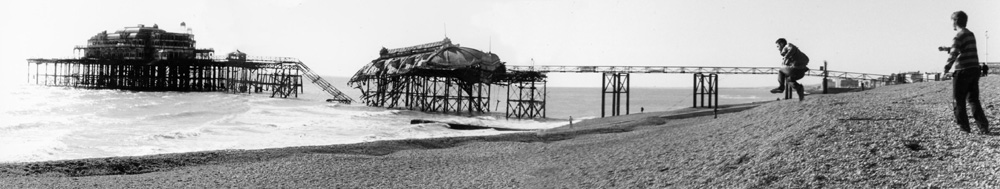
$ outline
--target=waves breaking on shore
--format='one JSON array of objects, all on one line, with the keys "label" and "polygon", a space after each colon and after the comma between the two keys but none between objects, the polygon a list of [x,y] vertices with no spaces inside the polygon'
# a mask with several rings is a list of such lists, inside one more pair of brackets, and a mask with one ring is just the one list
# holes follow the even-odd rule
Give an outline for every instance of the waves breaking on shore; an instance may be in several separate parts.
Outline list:
[{"label": "waves breaking on shore", "polygon": [[36,86],[17,86],[12,90],[0,93],[0,98],[7,100],[0,110],[0,152],[0,162],[22,162],[156,154],[228,149],[251,149],[351,143],[396,139],[486,135],[506,133],[511,131],[479,130],[451,130],[440,124],[421,124],[411,125],[409,121],[416,118],[484,125],[531,129],[551,128],[564,123],[527,120],[505,120],[487,116],[467,117],[365,107],[358,105],[341,105],[322,102],[322,94],[306,94],[298,99],[269,98],[265,95],[244,95],[204,92],[185,93],[179,92],[136,92],[109,90],[90,90]]},{"label": "waves breaking on shore", "polygon": [[[549,88],[546,112],[551,119],[533,120],[504,119],[505,105],[495,99],[504,99],[504,95],[494,96],[493,113],[473,117],[437,114],[369,107],[361,105],[341,105],[324,102],[327,95],[314,86],[306,85],[305,92],[297,98],[271,98],[265,94],[233,94],[210,92],[136,92],[112,90],[91,90],[4,83],[11,89],[0,93],[0,99],[5,99],[4,105],[0,107],[0,152],[0,162],[22,162],[156,154],[229,149],[252,149],[353,143],[383,140],[461,136],[491,135],[513,132],[489,130],[450,130],[443,124],[409,124],[410,120],[419,119],[521,129],[546,129],[566,124],[571,116],[574,122],[600,117],[600,88]],[[690,90],[678,88],[637,88],[632,95],[631,113],[673,110],[691,106]],[[746,103],[768,99],[766,89],[727,89],[727,93],[719,96],[722,104]],[[357,92],[345,86],[336,86],[355,97]],[[336,84],[347,78],[331,77]]]}]

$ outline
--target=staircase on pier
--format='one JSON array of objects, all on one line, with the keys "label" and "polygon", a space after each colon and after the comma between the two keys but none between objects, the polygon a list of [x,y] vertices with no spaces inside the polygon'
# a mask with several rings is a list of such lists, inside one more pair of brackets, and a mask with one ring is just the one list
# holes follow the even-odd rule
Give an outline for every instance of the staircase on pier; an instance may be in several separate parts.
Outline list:
[{"label": "staircase on pier", "polygon": [[354,101],[354,100],[333,86],[313,71],[306,65],[300,61],[295,62],[299,67],[299,68],[310,81],[320,87],[324,91],[325,91],[333,96],[333,98],[326,101],[338,102],[346,104],[349,104]]}]

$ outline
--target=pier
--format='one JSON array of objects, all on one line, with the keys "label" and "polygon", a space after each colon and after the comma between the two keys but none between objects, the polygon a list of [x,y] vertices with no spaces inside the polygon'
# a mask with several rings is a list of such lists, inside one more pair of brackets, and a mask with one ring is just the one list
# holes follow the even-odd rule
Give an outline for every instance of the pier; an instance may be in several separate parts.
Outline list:
[{"label": "pier", "polygon": [[[693,74],[693,108],[718,108],[718,86],[719,82],[718,75],[723,74],[778,74],[781,67],[722,67],[700,66],[562,66],[542,65],[540,66],[508,66],[508,70],[514,71],[537,72],[544,74],[549,73],[602,73],[602,117],[607,116],[609,112],[611,116],[625,115],[629,114],[630,100],[630,74]],[[809,70],[805,76],[824,77],[823,89],[826,90],[826,79],[832,78],[858,80],[867,83],[868,87],[873,88],[878,85],[897,84],[887,75],[827,70],[825,61],[820,70]],[[792,98],[789,92],[783,96],[787,99]],[[621,111],[622,106],[626,107],[623,115]]]},{"label": "pier", "polygon": [[[360,69],[351,79],[349,85],[362,91],[361,101],[369,106],[464,115],[471,115],[490,112],[491,91],[495,87],[506,88],[506,118],[545,118],[546,82],[546,73],[602,73],[601,91],[602,95],[601,116],[628,115],[631,101],[630,91],[631,74],[690,74],[694,76],[693,91],[694,107],[718,108],[719,74],[778,74],[780,67],[716,67],[694,66],[525,66],[507,65],[494,54],[452,44],[448,38],[441,41],[406,47],[380,50],[379,57]],[[868,83],[871,88],[883,81],[891,81],[887,75],[826,70],[826,62],[820,69],[807,71],[806,75],[824,77],[824,87],[828,78],[853,79]]]},{"label": "pier", "polygon": [[[631,92],[631,74],[693,74],[692,107],[703,108],[718,108],[720,74],[778,74],[781,67],[646,66],[529,66],[507,65],[495,54],[457,45],[446,38],[441,41],[393,49],[381,48],[378,57],[363,67],[349,80],[348,85],[361,91],[360,101],[368,106],[463,115],[483,114],[499,108],[500,95],[505,96],[506,118],[526,119],[546,117],[547,73],[601,73],[602,117],[630,114]],[[167,32],[155,26],[138,25],[110,33],[106,31],[96,34],[87,41],[87,45],[74,48],[75,57],[60,59],[28,59],[28,82],[40,85],[95,89],[111,89],[141,91],[214,91],[230,93],[269,93],[271,97],[295,98],[303,92],[303,83],[314,83],[331,96],[330,102],[351,103],[355,101],[318,75],[300,60],[288,57],[255,57],[239,51],[216,57],[214,49],[196,49],[193,34]],[[806,76],[823,77],[824,94],[830,78],[849,80],[840,84],[859,84],[863,87],[872,88],[879,86],[925,80],[921,73],[887,75],[829,70],[825,61],[822,67],[807,72]],[[994,68],[990,72],[1000,71],[1000,63],[984,63]],[[934,80],[947,78],[938,73]],[[791,98],[791,93],[785,93],[785,99]],[[498,97],[495,106],[489,102]]]},{"label": "pier", "polygon": [[28,82],[40,85],[95,89],[113,89],[139,91],[215,91],[231,93],[270,93],[271,97],[297,97],[303,90],[303,76],[333,97],[330,101],[350,104],[354,100],[329,84],[302,62],[294,58],[284,57],[254,57],[238,51],[222,56],[214,56],[214,49],[197,49],[194,45],[193,34],[165,32],[155,25],[151,27],[139,25],[135,27],[127,27],[114,33],[102,32],[89,39],[87,45],[74,48],[75,57],[60,59],[28,59]]},{"label": "pier", "polygon": [[391,49],[382,48],[379,52],[379,57],[360,69],[347,84],[363,92],[360,100],[368,106],[467,115],[490,112],[493,87],[507,87],[506,116],[514,118],[533,118],[545,116],[545,78],[543,73],[528,71],[507,71],[497,55],[453,44],[446,38],[441,41],[406,47]]}]

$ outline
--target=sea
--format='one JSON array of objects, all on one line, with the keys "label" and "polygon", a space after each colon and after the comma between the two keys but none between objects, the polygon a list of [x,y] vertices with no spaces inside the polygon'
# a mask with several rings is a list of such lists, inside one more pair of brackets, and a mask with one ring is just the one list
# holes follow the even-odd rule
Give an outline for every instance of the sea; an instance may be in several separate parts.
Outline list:
[{"label": "sea", "polygon": [[[356,103],[349,105],[325,102],[330,96],[313,85],[307,84],[298,98],[271,98],[269,94],[236,94],[217,92],[140,92],[116,90],[101,90],[43,86],[20,83],[5,87],[0,93],[0,162],[24,162],[159,154],[232,149],[256,149],[354,143],[385,140],[464,136],[491,135],[524,131],[470,130],[453,130],[440,123],[422,124],[410,124],[411,119],[421,119],[500,127],[527,129],[548,129],[568,124],[571,116],[574,122],[601,117],[601,88],[547,87],[546,119],[505,119],[505,102],[495,105],[506,91],[495,87],[492,113],[480,115],[454,115],[369,107]],[[692,106],[692,88],[642,88],[632,87],[629,114],[680,109]],[[719,98],[721,105],[773,100],[780,95],[768,93],[765,88],[721,88]],[[346,86],[346,78],[326,77],[339,89],[356,98],[361,92]]]}]

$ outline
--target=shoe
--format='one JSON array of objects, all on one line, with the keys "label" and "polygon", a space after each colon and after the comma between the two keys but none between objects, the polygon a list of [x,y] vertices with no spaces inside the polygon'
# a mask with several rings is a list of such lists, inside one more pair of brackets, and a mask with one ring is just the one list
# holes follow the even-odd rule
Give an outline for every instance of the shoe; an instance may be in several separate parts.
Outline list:
[{"label": "shoe", "polygon": [[784,87],[780,87],[770,90],[770,92],[775,94],[779,93],[783,93],[784,91]]},{"label": "shoe", "polygon": [[959,128],[960,126],[960,130],[966,133],[971,133],[971,128],[968,126],[966,126],[960,125]]}]

